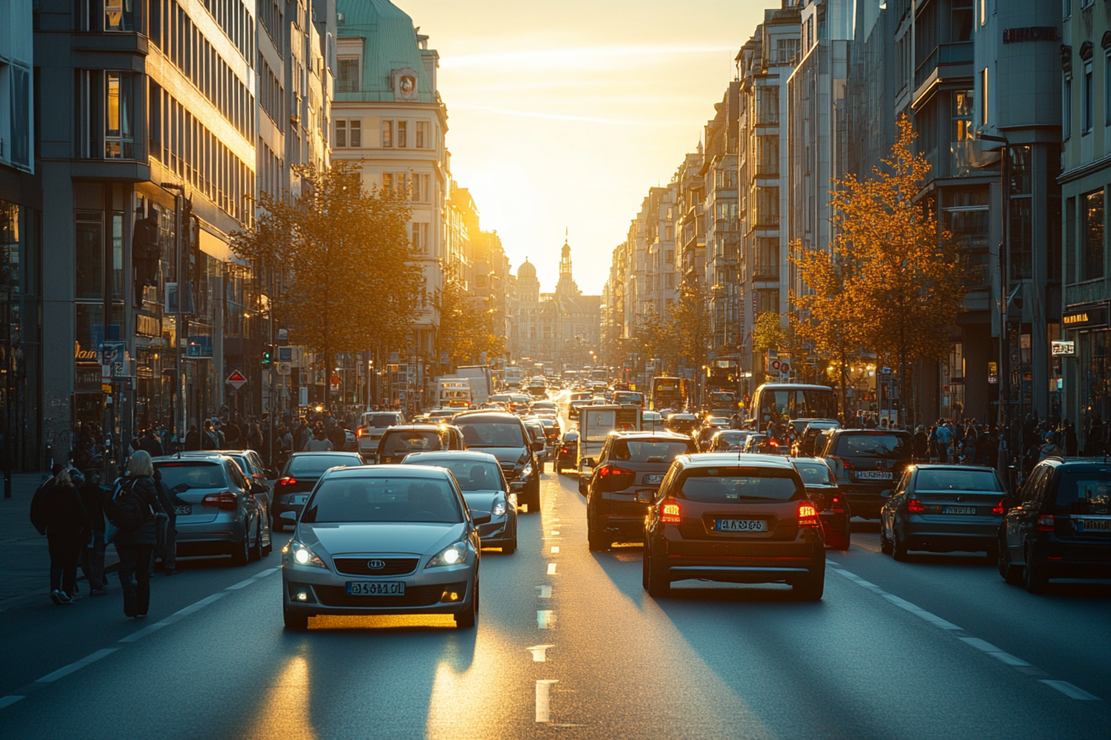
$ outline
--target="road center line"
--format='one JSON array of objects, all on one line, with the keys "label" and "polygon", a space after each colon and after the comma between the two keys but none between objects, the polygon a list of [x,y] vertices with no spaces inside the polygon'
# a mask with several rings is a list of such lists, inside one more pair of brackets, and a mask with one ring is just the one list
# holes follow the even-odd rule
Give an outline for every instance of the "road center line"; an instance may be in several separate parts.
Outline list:
[{"label": "road center line", "polygon": [[551,591],[552,587],[549,585],[537,585],[536,587],[539,591],[538,598],[551,598]]},{"label": "road center line", "polygon": [[536,698],[535,721],[546,723],[550,721],[550,704],[549,693],[550,685],[558,682],[558,680],[549,680],[536,680]]},{"label": "road center line", "polygon": [[556,621],[556,616],[554,610],[537,610],[537,621],[539,629],[553,629]]},{"label": "road center line", "polygon": [[557,554],[561,551],[559,546],[551,546],[551,550],[550,550],[552,554]]},{"label": "road center line", "polygon": [[231,591],[240,589],[250,585],[257,581],[255,577],[250,578],[225,588],[226,591]]},{"label": "road center line", "polygon": [[95,652],[85,658],[63,667],[41,678],[37,679],[36,683],[51,683],[58,680],[119,650],[119,648],[106,648]]},{"label": "road center line", "polygon": [[25,695],[7,695],[9,696],[0,697],[0,709],[8,707],[25,698]]},{"label": "road center line", "polygon": [[1098,701],[1099,698],[1065,681],[1041,679],[1040,682],[1053,688],[1076,700]]},{"label": "road center line", "polygon": [[545,644],[543,645],[533,646],[525,649],[530,652],[531,652],[534,662],[546,662],[546,650],[555,647],[551,644]]},{"label": "road center line", "polygon": [[551,576],[556,574],[556,570],[557,564],[553,562],[548,563],[547,571],[547,575]]}]

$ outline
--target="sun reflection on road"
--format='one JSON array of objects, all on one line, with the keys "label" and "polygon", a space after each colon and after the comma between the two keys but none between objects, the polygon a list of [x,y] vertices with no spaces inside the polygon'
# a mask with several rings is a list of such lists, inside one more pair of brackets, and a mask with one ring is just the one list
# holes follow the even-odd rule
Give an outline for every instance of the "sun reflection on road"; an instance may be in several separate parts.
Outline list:
[{"label": "sun reflection on road", "polygon": [[251,724],[242,737],[247,738],[293,740],[314,740],[317,736],[311,722],[308,660],[302,656],[293,656],[284,670],[278,675],[264,700],[255,722]]}]

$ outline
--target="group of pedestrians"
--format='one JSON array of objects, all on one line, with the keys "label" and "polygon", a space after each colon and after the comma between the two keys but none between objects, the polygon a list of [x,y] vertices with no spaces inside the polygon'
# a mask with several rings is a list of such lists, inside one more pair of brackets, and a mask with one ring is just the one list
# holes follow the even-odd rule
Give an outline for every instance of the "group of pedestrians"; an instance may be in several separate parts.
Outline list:
[{"label": "group of pedestrians", "polygon": [[975,419],[941,419],[927,429],[924,425],[917,425],[912,441],[914,459],[919,462],[931,462],[994,466],[998,452],[999,437],[995,427],[981,423]]}]

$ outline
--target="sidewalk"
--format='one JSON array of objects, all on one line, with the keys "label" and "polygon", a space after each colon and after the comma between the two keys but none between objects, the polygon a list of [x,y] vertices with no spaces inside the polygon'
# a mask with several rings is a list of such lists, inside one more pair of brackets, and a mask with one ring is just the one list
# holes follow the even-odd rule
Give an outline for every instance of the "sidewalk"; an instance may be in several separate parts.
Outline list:
[{"label": "sidewalk", "polygon": [[[11,499],[0,498],[0,564],[0,611],[37,596],[47,599],[49,594],[49,559],[47,538],[39,534],[30,522],[30,505],[34,492],[46,475],[42,473],[13,474]],[[105,566],[114,570],[119,561],[114,547],[109,546],[105,554]],[[84,594],[89,595],[80,567],[77,575]],[[0,487],[4,482],[0,476]]]}]

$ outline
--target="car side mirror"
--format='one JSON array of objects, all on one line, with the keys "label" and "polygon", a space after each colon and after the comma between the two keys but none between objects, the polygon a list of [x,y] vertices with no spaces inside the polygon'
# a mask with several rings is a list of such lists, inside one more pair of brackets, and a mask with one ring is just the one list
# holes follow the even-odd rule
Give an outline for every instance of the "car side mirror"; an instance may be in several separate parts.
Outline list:
[{"label": "car side mirror", "polygon": [[525,485],[523,481],[513,481],[510,485],[510,490],[516,493],[524,490]]},{"label": "car side mirror", "polygon": [[477,526],[489,523],[491,520],[491,513],[484,513],[477,515],[472,515],[472,521],[473,525]]},{"label": "car side mirror", "polygon": [[653,502],[655,496],[655,492],[647,490],[639,490],[636,495],[636,499],[638,503],[649,504]]},{"label": "car side mirror", "polygon": [[545,448],[545,444],[542,440],[539,440],[532,442],[531,447],[533,451],[543,451]]},{"label": "car side mirror", "polygon": [[290,511],[285,511],[280,514],[280,520],[296,524],[297,520],[297,513]]}]

